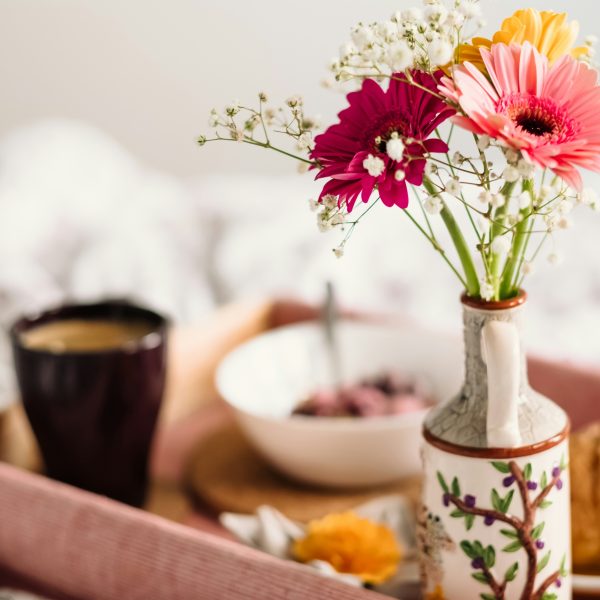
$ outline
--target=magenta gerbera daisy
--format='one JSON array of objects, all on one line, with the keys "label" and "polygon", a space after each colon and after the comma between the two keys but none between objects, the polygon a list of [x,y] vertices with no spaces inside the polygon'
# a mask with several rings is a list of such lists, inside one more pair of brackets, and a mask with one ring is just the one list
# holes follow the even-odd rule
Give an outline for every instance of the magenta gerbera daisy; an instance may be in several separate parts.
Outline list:
[{"label": "magenta gerbera daisy", "polygon": [[582,180],[577,166],[600,171],[600,120],[597,115],[600,104],[600,88],[597,83],[598,73],[587,65],[567,55],[550,66],[547,57],[539,53],[535,47],[527,42],[521,45],[494,44],[490,51],[481,48],[481,54],[489,76],[489,81],[473,64],[467,63],[454,68],[452,79],[444,78],[439,91],[460,105],[465,115],[455,117],[457,123],[476,134],[485,134],[500,141],[504,146],[520,151],[530,162],[549,169],[575,188],[582,189]]},{"label": "magenta gerbera daisy", "polygon": [[408,207],[407,183],[422,185],[427,154],[432,153],[444,153],[448,151],[448,144],[437,138],[429,138],[436,128],[456,112],[437,96],[437,87],[443,73],[430,74],[413,70],[412,77],[420,87],[411,84],[403,73],[394,74],[386,91],[374,80],[366,79],[360,89],[347,95],[349,106],[339,114],[339,121],[316,138],[311,156],[321,167],[316,179],[328,178],[320,196],[331,195],[337,197],[339,205],[345,204],[349,213],[360,195],[363,202],[368,202],[375,187],[386,206]]}]

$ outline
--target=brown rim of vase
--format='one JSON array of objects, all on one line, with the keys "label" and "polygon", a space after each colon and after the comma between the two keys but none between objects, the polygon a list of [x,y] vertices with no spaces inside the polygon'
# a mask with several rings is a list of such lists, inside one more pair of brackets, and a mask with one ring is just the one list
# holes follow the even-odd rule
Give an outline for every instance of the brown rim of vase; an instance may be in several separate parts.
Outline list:
[{"label": "brown rim of vase", "polygon": [[498,301],[486,301],[480,298],[475,298],[463,293],[461,297],[461,303],[466,306],[481,310],[488,310],[492,311],[497,310],[505,310],[517,307],[523,305],[527,299],[527,294],[524,290],[520,289],[517,295],[512,298]]},{"label": "brown rim of vase", "polygon": [[568,438],[570,431],[570,421],[568,421],[563,430],[546,440],[530,445],[514,448],[487,448],[463,446],[442,440],[423,427],[423,437],[428,443],[445,452],[452,454],[475,458],[492,459],[503,459],[514,458],[538,454],[554,447],[558,445]]}]

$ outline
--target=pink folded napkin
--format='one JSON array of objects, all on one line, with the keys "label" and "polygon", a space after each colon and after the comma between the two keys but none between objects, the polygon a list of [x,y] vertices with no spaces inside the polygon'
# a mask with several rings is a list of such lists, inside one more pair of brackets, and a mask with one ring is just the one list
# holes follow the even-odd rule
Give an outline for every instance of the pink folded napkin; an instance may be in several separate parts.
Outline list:
[{"label": "pink folded napkin", "polygon": [[9,570],[48,591],[49,597],[54,592],[80,600],[270,600],[278,599],[297,600],[316,598],[323,600],[366,600],[382,596],[325,578],[304,566],[275,558],[237,543],[198,531],[45,478],[19,470],[6,464],[0,464],[0,569]]}]

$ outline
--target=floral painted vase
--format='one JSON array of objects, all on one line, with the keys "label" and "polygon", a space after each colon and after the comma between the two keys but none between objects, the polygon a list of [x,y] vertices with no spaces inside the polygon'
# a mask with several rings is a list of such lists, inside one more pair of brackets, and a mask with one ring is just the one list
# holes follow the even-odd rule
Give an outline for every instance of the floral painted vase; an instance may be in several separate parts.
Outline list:
[{"label": "floral painted vase", "polygon": [[424,598],[454,600],[566,600],[571,598],[570,511],[568,461],[569,420],[563,410],[529,386],[524,352],[520,340],[520,322],[526,295],[522,292],[517,298],[498,302],[482,302],[463,296],[466,370],[464,386],[457,396],[432,411],[425,422],[423,455],[425,472],[422,513],[419,520],[419,540]]}]

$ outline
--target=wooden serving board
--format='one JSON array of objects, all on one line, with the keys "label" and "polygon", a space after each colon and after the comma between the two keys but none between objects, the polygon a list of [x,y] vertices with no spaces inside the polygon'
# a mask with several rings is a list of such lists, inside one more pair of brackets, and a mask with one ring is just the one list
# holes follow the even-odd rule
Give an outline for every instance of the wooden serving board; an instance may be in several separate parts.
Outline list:
[{"label": "wooden serving board", "polygon": [[252,448],[234,424],[228,424],[199,440],[189,455],[185,479],[193,493],[216,512],[254,513],[259,506],[268,504],[292,519],[305,522],[324,516],[329,513],[348,510],[382,495],[401,493],[416,506],[420,493],[420,476],[387,485],[365,489],[345,490],[319,488],[294,482],[272,470]]}]

